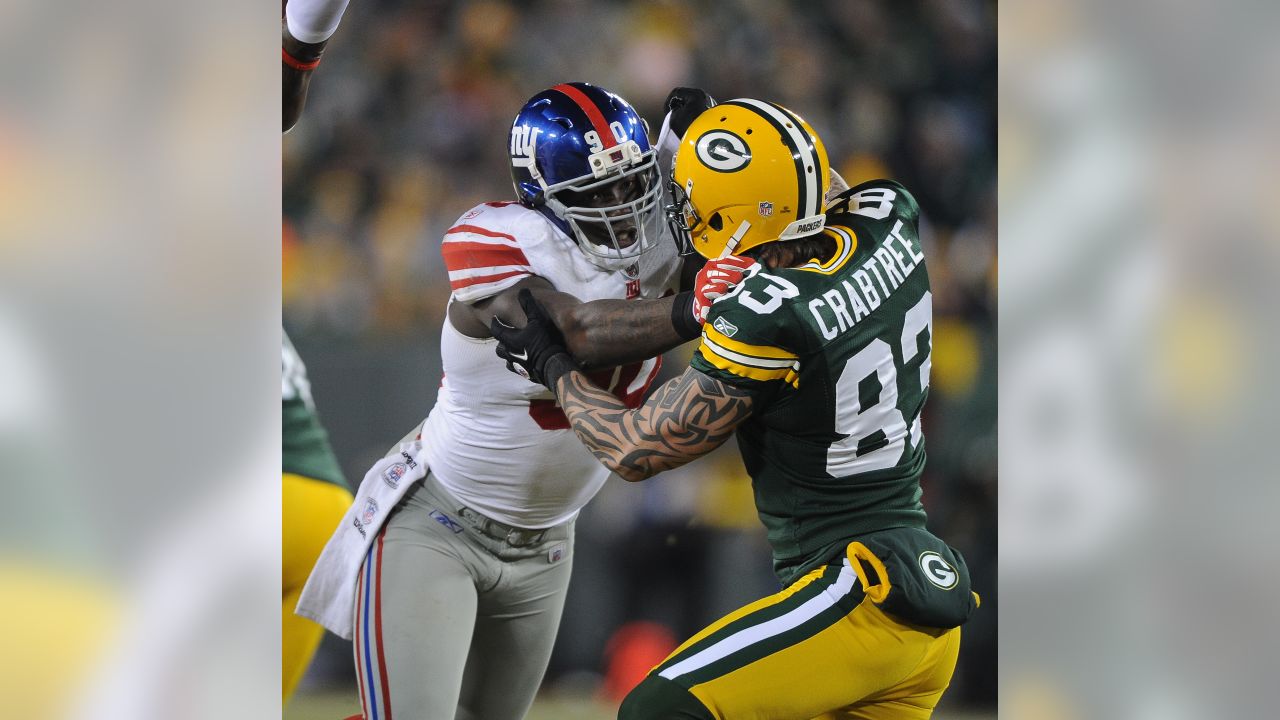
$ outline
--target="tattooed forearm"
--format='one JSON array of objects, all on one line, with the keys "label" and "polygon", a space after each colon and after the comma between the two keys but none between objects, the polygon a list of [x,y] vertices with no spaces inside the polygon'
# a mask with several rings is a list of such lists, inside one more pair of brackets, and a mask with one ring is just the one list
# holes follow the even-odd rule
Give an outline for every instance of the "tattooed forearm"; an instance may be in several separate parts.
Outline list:
[{"label": "tattooed forearm", "polygon": [[626,480],[637,481],[689,462],[720,446],[751,413],[753,400],[749,394],[715,380],[690,368],[681,377],[673,379],[658,389],[642,407],[630,411],[619,399],[594,385],[580,372],[569,372],[557,382],[556,393],[575,433],[600,461]]}]

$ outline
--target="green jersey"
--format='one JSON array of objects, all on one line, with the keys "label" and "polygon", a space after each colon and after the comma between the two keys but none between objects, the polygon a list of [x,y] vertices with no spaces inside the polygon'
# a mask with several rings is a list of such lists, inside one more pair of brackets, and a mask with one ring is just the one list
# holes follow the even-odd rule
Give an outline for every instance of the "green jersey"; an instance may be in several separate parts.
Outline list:
[{"label": "green jersey", "polygon": [[320,422],[312,397],[305,367],[286,334],[283,334],[282,353],[282,473],[294,474],[346,486],[346,482],[336,458],[329,444],[327,434]]},{"label": "green jersey", "polygon": [[785,584],[833,558],[858,536],[889,528],[923,527],[925,520],[919,481],[926,458],[919,416],[928,391],[931,345],[931,292],[917,230],[919,210],[914,198],[900,184],[883,180],[864,183],[843,193],[828,211],[825,233],[836,241],[837,253],[824,263],[815,260],[795,268],[756,271],[712,306],[691,366],[716,379],[754,394],[754,414],[738,429],[738,442],[754,491],[756,505],[773,550],[775,570]]}]

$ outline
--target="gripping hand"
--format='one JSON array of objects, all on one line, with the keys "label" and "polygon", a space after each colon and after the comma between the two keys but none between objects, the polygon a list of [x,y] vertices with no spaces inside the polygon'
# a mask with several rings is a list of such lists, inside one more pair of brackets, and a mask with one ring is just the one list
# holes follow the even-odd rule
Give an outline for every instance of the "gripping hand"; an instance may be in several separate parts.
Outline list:
[{"label": "gripping hand", "polygon": [[505,323],[495,315],[490,322],[490,332],[498,342],[496,352],[499,357],[507,361],[507,369],[553,390],[557,379],[565,373],[579,368],[567,351],[563,337],[553,320],[542,305],[534,298],[529,289],[521,289],[517,297],[528,321],[523,328],[516,328]]},{"label": "gripping hand", "polygon": [[698,273],[694,284],[692,310],[694,321],[700,326],[704,323],[712,303],[718,298],[724,295],[741,282],[750,270],[758,265],[755,261],[744,257],[731,255],[723,258],[708,261]]}]

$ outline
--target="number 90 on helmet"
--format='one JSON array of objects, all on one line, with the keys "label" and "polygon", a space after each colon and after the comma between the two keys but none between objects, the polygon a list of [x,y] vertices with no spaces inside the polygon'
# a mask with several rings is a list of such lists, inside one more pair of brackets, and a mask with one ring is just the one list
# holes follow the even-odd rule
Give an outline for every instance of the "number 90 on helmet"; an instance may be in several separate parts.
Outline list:
[{"label": "number 90 on helmet", "polygon": [[662,235],[661,185],[654,148],[650,144],[646,124],[627,101],[616,94],[587,83],[575,82],[558,85],[534,95],[516,115],[509,136],[509,163],[516,194],[521,204],[537,210],[575,241],[593,264],[609,270],[619,270],[634,264],[639,256],[656,246]]},{"label": "number 90 on helmet", "polygon": [[794,239],[820,232],[825,225],[826,195],[830,185],[830,168],[824,144],[806,121],[780,105],[752,99],[736,99],[716,105],[697,116],[683,137],[677,153],[669,186],[672,202],[666,209],[669,225],[679,244],[711,259],[743,253],[768,242]]}]

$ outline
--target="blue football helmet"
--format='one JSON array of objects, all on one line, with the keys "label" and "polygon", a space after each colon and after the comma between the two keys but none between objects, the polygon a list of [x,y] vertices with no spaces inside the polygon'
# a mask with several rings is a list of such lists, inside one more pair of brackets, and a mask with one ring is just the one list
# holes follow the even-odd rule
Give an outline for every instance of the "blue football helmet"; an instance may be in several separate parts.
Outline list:
[{"label": "blue football helmet", "polygon": [[638,257],[657,245],[664,231],[660,201],[661,188],[655,150],[650,144],[646,124],[627,101],[613,93],[584,82],[561,84],[532,96],[516,116],[509,137],[509,159],[515,192],[522,205],[537,210],[575,241],[593,263],[608,270],[620,270],[634,264]]}]

